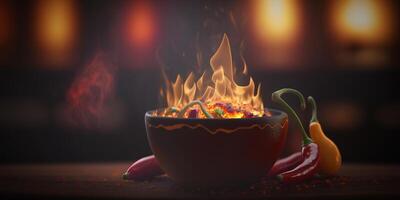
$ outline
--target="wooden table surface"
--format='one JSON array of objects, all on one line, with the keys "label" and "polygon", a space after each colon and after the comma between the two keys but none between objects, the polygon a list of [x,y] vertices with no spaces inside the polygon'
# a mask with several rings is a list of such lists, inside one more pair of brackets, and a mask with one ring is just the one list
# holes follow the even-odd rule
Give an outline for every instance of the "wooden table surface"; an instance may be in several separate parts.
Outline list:
[{"label": "wooden table surface", "polygon": [[275,180],[263,179],[258,183],[251,185],[232,188],[207,189],[201,188],[184,188],[175,184],[166,176],[158,177],[150,181],[140,182],[122,180],[121,175],[130,164],[126,163],[99,163],[95,164],[52,164],[30,165],[0,165],[0,195],[6,197],[54,197],[73,198],[77,197],[84,198],[198,198],[241,197],[245,198],[250,197],[287,198],[324,198],[338,199],[338,197],[345,198],[373,198],[394,197],[400,199],[400,166],[392,165],[369,165],[347,164],[343,166],[339,176],[328,178],[317,178],[303,183],[292,185],[282,185]]}]

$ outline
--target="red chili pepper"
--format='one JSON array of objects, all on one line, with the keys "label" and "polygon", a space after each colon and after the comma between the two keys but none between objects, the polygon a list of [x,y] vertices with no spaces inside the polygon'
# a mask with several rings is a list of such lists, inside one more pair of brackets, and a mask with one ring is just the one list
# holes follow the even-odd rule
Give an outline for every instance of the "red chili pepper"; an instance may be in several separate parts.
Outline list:
[{"label": "red chili pepper", "polygon": [[279,103],[287,112],[296,123],[302,132],[303,142],[302,153],[303,161],[295,168],[289,171],[284,172],[278,175],[278,177],[281,181],[285,183],[296,182],[304,180],[313,176],[317,171],[317,167],[319,160],[319,154],[318,145],[309,137],[305,131],[300,119],[293,109],[282,99],[281,95],[285,93],[290,93],[294,94],[298,96],[301,102],[301,108],[304,110],[306,106],[305,100],[303,95],[299,91],[292,89],[288,88],[284,88],[273,93],[272,96],[272,101]]},{"label": "red chili pepper", "polygon": [[292,169],[299,165],[303,160],[303,156],[301,152],[296,152],[284,158],[282,158],[275,162],[273,166],[270,171],[269,170],[268,176],[275,176],[281,173]]},{"label": "red chili pepper", "polygon": [[281,181],[285,183],[302,181],[308,178],[313,176],[317,171],[317,167],[319,160],[319,158],[318,145],[312,142],[311,143],[304,145],[302,149],[302,154],[304,158],[303,162],[295,168],[289,171],[279,174],[278,177]]},{"label": "red chili pepper", "polygon": [[152,155],[140,159],[132,164],[128,169],[123,175],[123,179],[132,180],[138,180],[140,181],[150,179],[157,176],[164,174],[163,170],[160,168],[159,164],[154,155]]}]

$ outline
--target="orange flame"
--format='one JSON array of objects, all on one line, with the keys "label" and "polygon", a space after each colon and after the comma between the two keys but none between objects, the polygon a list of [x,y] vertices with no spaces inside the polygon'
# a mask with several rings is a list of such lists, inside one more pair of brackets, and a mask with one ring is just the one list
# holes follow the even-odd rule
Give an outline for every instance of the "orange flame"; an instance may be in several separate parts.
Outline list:
[{"label": "orange flame", "polygon": [[[264,113],[264,108],[260,93],[261,85],[258,86],[256,94],[255,91],[257,89],[251,76],[248,85],[242,86],[236,83],[234,79],[235,71],[233,66],[230,43],[226,34],[224,34],[221,44],[210,60],[210,64],[213,71],[210,81],[205,78],[205,72],[196,82],[195,80],[194,73],[190,73],[184,81],[179,74],[174,83],[167,80],[166,87],[163,93],[165,95],[168,107],[182,108],[187,104],[194,100],[200,100],[207,105],[208,109],[212,109],[215,103],[219,102],[230,103],[234,108],[251,112],[254,116],[262,116]],[[238,112],[228,114],[227,112],[224,117],[229,118],[241,118],[245,114]]]}]

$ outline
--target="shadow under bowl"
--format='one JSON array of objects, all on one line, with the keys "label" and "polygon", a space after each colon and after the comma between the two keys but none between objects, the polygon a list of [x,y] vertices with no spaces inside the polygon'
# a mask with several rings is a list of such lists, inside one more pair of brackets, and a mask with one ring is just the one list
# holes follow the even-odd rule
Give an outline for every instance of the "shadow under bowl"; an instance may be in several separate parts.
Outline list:
[{"label": "shadow under bowl", "polygon": [[166,172],[168,176],[178,183],[187,186],[215,186],[234,185],[253,182],[266,175],[282,151],[286,138],[288,126],[288,119],[287,114],[281,111],[273,109],[267,109],[271,116],[266,116],[254,118],[238,119],[208,119],[174,118],[169,117],[151,116],[154,111],[150,111],[145,114],[145,120],[148,140],[151,148],[162,169]]}]

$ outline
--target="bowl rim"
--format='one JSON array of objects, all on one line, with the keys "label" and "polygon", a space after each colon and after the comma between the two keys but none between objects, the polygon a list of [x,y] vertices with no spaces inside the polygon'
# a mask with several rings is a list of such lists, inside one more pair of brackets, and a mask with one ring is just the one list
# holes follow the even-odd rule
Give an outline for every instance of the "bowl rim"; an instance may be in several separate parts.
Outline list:
[{"label": "bowl rim", "polygon": [[266,112],[270,112],[272,114],[269,116],[265,115],[261,117],[245,118],[181,118],[175,117],[155,116],[150,113],[157,111],[159,109],[155,110],[151,110],[146,112],[145,115],[146,118],[160,119],[164,119],[168,120],[173,119],[179,120],[196,121],[249,121],[254,120],[267,118],[268,119],[283,118],[288,117],[287,113],[281,110],[277,109],[268,108],[264,108],[265,113]]}]

